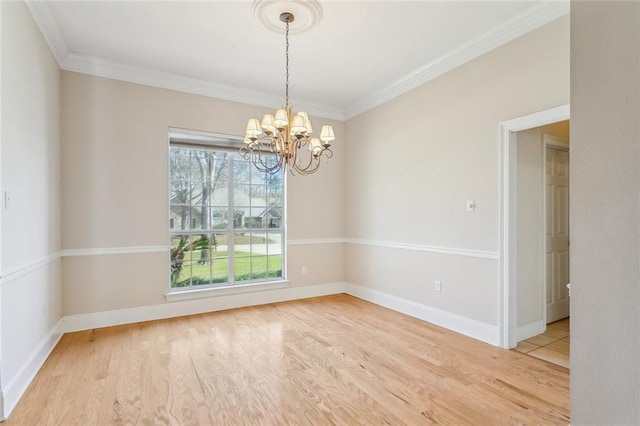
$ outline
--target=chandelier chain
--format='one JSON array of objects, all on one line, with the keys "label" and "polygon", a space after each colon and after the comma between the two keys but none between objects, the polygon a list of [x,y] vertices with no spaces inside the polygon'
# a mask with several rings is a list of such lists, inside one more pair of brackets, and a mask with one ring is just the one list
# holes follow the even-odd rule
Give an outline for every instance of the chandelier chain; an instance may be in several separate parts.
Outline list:
[{"label": "chandelier chain", "polygon": [[285,89],[286,93],[285,100],[285,106],[289,106],[289,21],[287,21],[286,24],[286,82]]}]

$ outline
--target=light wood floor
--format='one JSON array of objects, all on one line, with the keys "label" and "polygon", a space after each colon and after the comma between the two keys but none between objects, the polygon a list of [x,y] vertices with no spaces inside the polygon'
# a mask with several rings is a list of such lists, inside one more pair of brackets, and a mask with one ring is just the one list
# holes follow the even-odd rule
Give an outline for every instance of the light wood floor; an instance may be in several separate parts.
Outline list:
[{"label": "light wood floor", "polygon": [[346,295],[340,295],[66,334],[60,341],[5,425],[86,425],[139,424],[143,425],[328,424],[448,424],[452,425],[569,424],[569,373],[566,368],[514,351],[500,349]]}]

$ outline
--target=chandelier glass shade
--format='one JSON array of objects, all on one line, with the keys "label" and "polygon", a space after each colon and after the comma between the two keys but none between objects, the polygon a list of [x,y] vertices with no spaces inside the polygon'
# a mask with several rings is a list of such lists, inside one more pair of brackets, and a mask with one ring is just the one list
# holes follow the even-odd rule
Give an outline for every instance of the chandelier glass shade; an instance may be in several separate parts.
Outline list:
[{"label": "chandelier glass shade", "polygon": [[336,138],[332,126],[328,125],[322,126],[319,137],[312,137],[313,127],[306,112],[302,111],[295,113],[289,104],[289,24],[295,19],[293,14],[286,12],[280,15],[280,20],[285,23],[286,63],[285,104],[283,108],[276,110],[274,114],[265,114],[261,121],[253,117],[248,120],[244,141],[245,145],[239,151],[246,160],[250,160],[260,171],[274,174],[287,169],[293,174],[308,175],[317,171],[323,158],[328,159],[334,156],[330,148],[330,142]]}]

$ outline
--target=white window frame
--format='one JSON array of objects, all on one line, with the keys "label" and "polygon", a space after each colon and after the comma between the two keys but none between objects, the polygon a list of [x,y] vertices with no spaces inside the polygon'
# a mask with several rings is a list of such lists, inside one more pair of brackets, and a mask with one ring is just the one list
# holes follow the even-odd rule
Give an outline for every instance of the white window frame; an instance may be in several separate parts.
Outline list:
[{"label": "white window frame", "polygon": [[[282,235],[282,276],[257,280],[234,282],[228,282],[222,285],[213,283],[186,287],[171,287],[171,280],[169,271],[168,291],[165,295],[167,301],[179,301],[207,297],[254,292],[288,287],[290,283],[287,278],[287,197],[287,174],[283,172],[282,213],[282,221],[281,225]],[[244,141],[239,136],[205,132],[169,127],[167,154],[172,147],[181,145],[187,148],[199,148],[217,151],[225,151],[237,154]],[[228,237],[235,233],[233,226],[233,166],[229,170],[229,200],[228,219],[229,227],[225,231]],[[171,211],[170,194],[170,154],[167,158],[167,213]],[[169,247],[171,247],[171,237],[176,234],[201,234],[204,232],[197,230],[191,230],[184,232],[172,232],[169,226],[168,231]],[[231,275],[234,270],[234,258],[233,254],[228,254],[228,270]],[[215,234],[213,230],[207,230],[206,234]],[[170,218],[168,216],[167,225]],[[169,267],[171,261],[169,257]]]}]

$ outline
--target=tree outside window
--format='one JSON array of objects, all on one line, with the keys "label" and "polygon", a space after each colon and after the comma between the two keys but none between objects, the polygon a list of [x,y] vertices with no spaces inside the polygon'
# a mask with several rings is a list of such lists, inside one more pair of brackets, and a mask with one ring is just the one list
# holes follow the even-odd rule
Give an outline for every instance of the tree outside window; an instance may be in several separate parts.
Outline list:
[{"label": "tree outside window", "polygon": [[182,141],[178,143],[172,141],[169,151],[169,221],[171,244],[170,284],[172,288],[212,285],[230,285],[248,282],[283,279],[284,232],[282,226],[282,212],[284,188],[282,173],[271,175],[259,171],[250,163],[226,147],[219,149],[213,144],[209,147],[191,145]]}]

